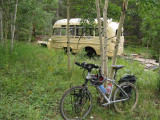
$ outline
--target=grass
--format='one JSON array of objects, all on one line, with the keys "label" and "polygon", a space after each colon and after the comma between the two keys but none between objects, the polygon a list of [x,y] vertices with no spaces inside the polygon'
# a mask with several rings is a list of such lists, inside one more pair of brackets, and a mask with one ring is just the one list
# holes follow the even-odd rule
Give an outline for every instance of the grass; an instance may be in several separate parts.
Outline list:
[{"label": "grass", "polygon": [[[82,76],[83,70],[76,66],[74,66],[73,73],[72,75],[68,70],[67,65],[67,58],[66,54],[62,51],[57,51],[45,49],[40,47],[36,45],[25,44],[21,43],[16,46],[12,54],[7,53],[3,53],[1,49],[0,54],[0,119],[5,120],[23,119],[26,120],[63,120],[59,112],[59,103],[62,96],[65,91],[69,88],[72,82],[74,86],[77,85],[81,85],[84,81]],[[134,74],[138,78],[137,83],[137,87],[139,91],[139,102],[134,112],[126,114],[120,114],[116,112],[112,105],[109,107],[103,107],[99,105],[96,101],[97,93],[94,88],[89,85],[89,90],[91,91],[93,98],[93,107],[91,112],[86,119],[90,119],[90,116],[92,116],[97,120],[111,120],[115,119],[118,120],[139,119],[151,119],[158,120],[160,117],[160,98],[157,85],[158,81],[158,72],[152,71],[144,71],[144,66],[137,62],[129,60],[122,58],[118,58],[118,64],[122,64],[126,66],[123,69],[118,71],[117,79],[119,79],[126,74]],[[84,61],[99,64],[99,58],[92,59],[88,59],[82,55],[77,56],[77,61],[82,62]],[[72,62],[72,66],[73,64],[74,56],[71,56]]]},{"label": "grass", "polygon": [[148,58],[153,58],[153,54],[152,56],[153,50],[152,52],[151,48],[148,48],[148,51],[147,48],[147,47],[136,46],[132,45],[133,46],[126,46],[124,52],[124,54],[128,55],[133,54],[138,54],[142,57],[147,59]]}]

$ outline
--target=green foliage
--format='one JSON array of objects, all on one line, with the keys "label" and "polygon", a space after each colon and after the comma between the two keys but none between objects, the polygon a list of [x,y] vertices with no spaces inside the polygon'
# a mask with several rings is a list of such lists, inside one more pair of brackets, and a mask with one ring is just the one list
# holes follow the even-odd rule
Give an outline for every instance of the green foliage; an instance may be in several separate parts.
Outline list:
[{"label": "green foliage", "polygon": [[138,54],[143,58],[152,58],[153,56],[152,52],[153,54],[153,51],[149,49],[148,51],[146,47],[143,47],[131,44],[130,45],[126,46],[124,50],[124,54],[125,54],[129,55],[135,53],[133,54]]},{"label": "green foliage", "polygon": [[160,13],[159,15],[160,11],[160,3],[158,1],[154,0],[150,1],[147,0],[143,1],[145,0],[141,1],[137,4],[139,13],[140,17],[141,15],[142,21],[141,26],[141,30],[143,33],[143,44],[149,44],[152,48],[154,50],[153,54],[157,60],[158,58],[158,56],[160,52],[160,41],[159,43],[160,39],[159,37],[160,31],[159,33],[160,29],[160,24],[159,26],[160,20]]},{"label": "green foliage", "polygon": [[108,13],[107,14],[108,18],[111,18],[117,21],[119,21],[121,13],[121,7],[115,4],[109,3],[108,8]]},{"label": "green foliage", "polygon": [[[52,21],[57,18],[55,18],[55,13],[57,6],[58,0],[51,1],[49,0],[19,0],[18,3],[16,25],[16,38],[19,37],[19,41],[21,41],[28,40],[29,34],[33,31],[35,35],[42,35],[42,33],[46,35],[51,35],[52,33]],[[4,32],[5,36],[7,33],[9,39],[11,35],[11,31],[10,26],[13,25],[13,19],[15,7],[15,0],[3,0],[3,16]],[[8,28],[7,25],[7,21],[8,23]],[[8,33],[7,31],[8,29]]]},{"label": "green foliage", "polygon": [[[71,82],[74,85],[79,85],[83,84],[84,80],[82,76],[83,70],[78,67],[79,66],[74,66],[72,73],[68,72],[67,63],[67,55],[62,51],[49,50],[36,45],[20,43],[19,42],[13,51],[12,57],[9,53],[5,54],[0,50],[0,91],[1,95],[0,98],[1,102],[0,109],[0,119],[33,119],[37,120],[42,119],[53,119],[60,120],[62,119],[59,110],[59,103],[61,98],[63,94],[69,87]],[[96,103],[97,93],[95,88],[88,86],[93,96],[93,107],[91,112],[87,119],[92,116],[96,119],[107,119],[105,118],[114,119],[147,119],[158,119],[159,113],[159,100],[157,97],[156,93],[158,89],[157,85],[158,79],[158,73],[153,71],[144,71],[144,66],[134,61],[127,59],[118,58],[118,64],[122,64],[126,66],[123,69],[118,71],[117,81],[123,76],[127,74],[134,74],[138,78],[137,82],[137,86],[139,93],[139,103],[134,113],[118,114],[112,107],[108,108],[100,106]],[[81,62],[85,61],[89,63],[93,63],[98,64],[100,60],[97,58],[91,59],[87,59],[84,55],[83,51],[81,54],[77,56],[76,61]],[[74,56],[71,56],[72,61],[74,60]],[[108,62],[111,64],[111,61]]]},{"label": "green foliage", "polygon": [[18,17],[17,15],[18,20],[17,21],[18,25],[18,29],[20,32],[19,31],[20,40],[28,40],[28,38],[29,34],[32,29],[30,28],[34,28],[36,30],[36,34],[39,35],[41,35],[43,30],[43,34],[48,35],[52,34],[52,20],[55,19],[55,11],[53,10],[57,5],[57,0],[56,1],[44,0],[41,1],[37,0],[24,0],[19,2],[18,13]]},{"label": "green foliage", "polygon": [[[71,16],[74,17],[79,17],[83,19],[86,19],[90,21],[90,20],[95,19],[97,18],[96,9],[95,0],[71,0]],[[108,15],[107,13],[108,18],[111,18],[117,21],[117,19],[118,21],[121,13],[121,9],[119,5],[118,7],[118,5],[111,2],[110,1],[108,8]],[[101,15],[103,18],[103,6],[104,5],[100,4],[101,10]],[[104,3],[104,0],[102,0],[102,3]],[[72,10],[73,9],[75,10]]]}]

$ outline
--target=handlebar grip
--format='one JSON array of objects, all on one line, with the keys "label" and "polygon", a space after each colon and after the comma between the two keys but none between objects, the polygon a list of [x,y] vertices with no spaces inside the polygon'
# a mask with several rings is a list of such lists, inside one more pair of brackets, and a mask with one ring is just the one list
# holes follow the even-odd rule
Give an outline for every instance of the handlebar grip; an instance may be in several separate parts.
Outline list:
[{"label": "handlebar grip", "polygon": [[97,69],[100,67],[95,65],[94,68]]},{"label": "handlebar grip", "polygon": [[81,66],[81,64],[77,62],[75,62],[76,65]]}]

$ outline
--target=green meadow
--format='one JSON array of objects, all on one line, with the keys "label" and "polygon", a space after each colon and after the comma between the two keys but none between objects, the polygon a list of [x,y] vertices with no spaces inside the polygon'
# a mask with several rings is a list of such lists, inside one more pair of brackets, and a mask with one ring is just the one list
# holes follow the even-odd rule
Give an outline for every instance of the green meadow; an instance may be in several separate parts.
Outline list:
[{"label": "green meadow", "polygon": [[[75,56],[71,54],[71,62],[72,60],[70,71],[68,70],[67,63],[67,55],[62,50],[57,51],[44,48],[34,44],[18,43],[15,47],[11,56],[8,50],[4,52],[0,47],[0,119],[3,120],[62,120],[59,110],[59,106],[60,100],[64,92],[69,89],[71,84],[75,86],[83,84],[84,80],[83,75],[83,69],[80,69],[78,66],[74,65],[74,60],[78,62],[86,61],[88,63],[100,64],[100,58],[95,57],[90,59],[85,56],[83,52]],[[135,110],[131,113],[123,114],[117,113],[112,104],[108,107],[104,107],[97,103],[97,98],[98,94],[95,88],[89,84],[88,85],[93,98],[93,106],[91,112],[86,119],[89,120],[91,116],[96,120],[160,120],[160,95],[159,93],[160,85],[158,81],[160,80],[158,70],[154,71],[150,70],[146,71],[145,66],[138,62],[130,59],[118,58],[117,63],[126,66],[117,72],[117,81],[123,76],[127,74],[134,74],[137,78],[136,86],[139,92],[139,99],[138,104]],[[111,58],[109,61],[109,65],[111,65]],[[131,52],[131,48],[127,51]]]}]

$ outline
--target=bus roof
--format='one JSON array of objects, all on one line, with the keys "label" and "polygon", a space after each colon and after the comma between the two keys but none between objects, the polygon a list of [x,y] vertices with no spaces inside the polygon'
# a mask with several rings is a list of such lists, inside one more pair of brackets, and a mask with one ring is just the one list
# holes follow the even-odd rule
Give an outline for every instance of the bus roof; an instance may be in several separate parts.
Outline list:
[{"label": "bus roof", "polygon": [[[61,28],[62,25],[67,25],[67,19],[63,19],[59,20],[56,22],[55,23],[53,26],[53,28]],[[112,19],[108,19],[108,25],[110,28],[111,26],[113,30],[114,29],[115,32],[118,28],[119,23],[117,22],[113,22]],[[81,18],[72,18],[72,20],[71,18],[69,22],[70,24],[71,25],[80,25],[81,24],[80,21],[81,23]],[[97,24],[98,23],[97,19],[95,19],[95,23]],[[103,20],[103,18],[100,19]]]}]

